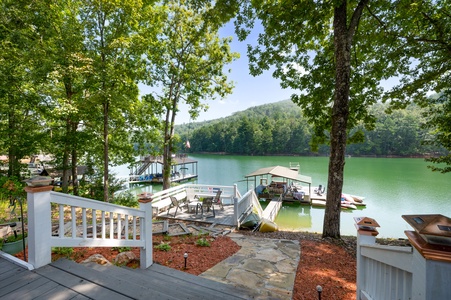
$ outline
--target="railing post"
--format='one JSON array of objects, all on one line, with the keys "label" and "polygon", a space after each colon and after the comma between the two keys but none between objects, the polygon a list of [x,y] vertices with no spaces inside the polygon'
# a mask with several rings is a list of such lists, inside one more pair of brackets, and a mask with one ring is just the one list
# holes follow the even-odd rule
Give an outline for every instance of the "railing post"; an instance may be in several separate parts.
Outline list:
[{"label": "railing post", "polygon": [[451,299],[451,290],[450,286],[451,272],[451,219],[441,214],[425,214],[423,215],[402,215],[404,220],[416,230],[414,231],[405,231],[406,236],[413,247],[412,300],[422,300]]},{"label": "railing post", "polygon": [[153,254],[152,229],[152,200],[151,196],[143,196],[138,199],[139,203],[140,210],[144,211],[145,215],[144,220],[140,220],[140,239],[144,239],[145,245],[140,248],[140,269],[146,269],[153,264]]},{"label": "railing post", "polygon": [[239,224],[238,223],[238,197],[234,196],[236,197],[233,197],[234,213],[234,225],[238,227],[241,225]]},{"label": "railing post", "polygon": [[365,280],[365,271],[364,267],[363,259],[361,255],[361,244],[369,245],[376,244],[376,236],[378,235],[378,231],[375,228],[380,226],[374,219],[366,217],[355,217],[354,219],[356,223],[355,225],[357,229],[357,245],[356,262],[357,262],[356,299],[361,300],[362,284]]},{"label": "railing post", "polygon": [[28,259],[30,264],[37,268],[44,266],[51,263],[51,248],[50,244],[51,232],[51,216],[50,193],[54,186],[28,186],[24,189],[27,193],[28,221]]}]

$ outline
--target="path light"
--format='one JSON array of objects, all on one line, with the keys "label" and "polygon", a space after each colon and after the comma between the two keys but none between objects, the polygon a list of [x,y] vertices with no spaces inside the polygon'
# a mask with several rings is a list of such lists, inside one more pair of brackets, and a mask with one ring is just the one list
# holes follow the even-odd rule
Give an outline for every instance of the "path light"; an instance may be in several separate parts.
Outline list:
[{"label": "path light", "polygon": [[187,262],[188,254],[186,251],[184,254],[184,269],[188,268],[187,267]]},{"label": "path light", "polygon": [[321,300],[322,287],[319,285],[317,285],[316,289],[318,293],[318,299]]}]

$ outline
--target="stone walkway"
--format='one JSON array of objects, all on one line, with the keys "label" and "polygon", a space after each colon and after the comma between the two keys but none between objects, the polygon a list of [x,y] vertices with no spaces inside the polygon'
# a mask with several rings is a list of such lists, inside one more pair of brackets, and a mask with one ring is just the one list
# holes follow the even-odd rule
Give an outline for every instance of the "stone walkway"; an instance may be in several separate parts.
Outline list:
[{"label": "stone walkway", "polygon": [[239,233],[230,233],[228,236],[242,247],[238,252],[200,275],[199,276],[225,283],[244,287],[255,291],[254,299],[291,299],[297,269],[300,257],[300,245],[298,240],[285,240],[261,238],[238,234]]}]

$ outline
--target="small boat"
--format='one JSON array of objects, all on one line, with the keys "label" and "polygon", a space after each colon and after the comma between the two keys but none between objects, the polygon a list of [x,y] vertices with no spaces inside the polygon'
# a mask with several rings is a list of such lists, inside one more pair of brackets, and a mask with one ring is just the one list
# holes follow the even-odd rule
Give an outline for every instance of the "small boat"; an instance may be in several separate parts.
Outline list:
[{"label": "small boat", "polygon": [[356,196],[351,195],[342,193],[342,199],[344,198],[347,202],[351,203],[356,206],[366,206],[366,203],[363,202],[364,197]]},{"label": "small boat", "polygon": [[241,224],[240,227],[249,229],[253,229],[257,226],[260,221],[260,218],[256,213],[252,212],[253,213],[249,214]]},{"label": "small boat", "polygon": [[346,201],[341,201],[341,208],[344,209],[353,209],[353,210],[357,209],[356,205],[353,204]]},{"label": "small boat", "polygon": [[270,219],[262,218],[261,221],[259,231],[262,232],[273,232],[278,230],[278,227],[276,223],[269,220]]},{"label": "small boat", "polygon": [[324,207],[326,206],[326,202],[325,200],[313,199],[311,201],[311,205],[315,207]]}]

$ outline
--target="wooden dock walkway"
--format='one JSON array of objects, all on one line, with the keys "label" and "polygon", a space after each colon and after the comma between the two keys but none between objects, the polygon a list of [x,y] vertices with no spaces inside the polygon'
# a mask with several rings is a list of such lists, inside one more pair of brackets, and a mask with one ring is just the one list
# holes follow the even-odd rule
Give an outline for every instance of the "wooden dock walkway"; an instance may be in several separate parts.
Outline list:
[{"label": "wooden dock walkway", "polygon": [[274,222],[275,219],[279,211],[282,206],[282,201],[277,198],[271,200],[266,207],[263,212],[262,217],[271,221]]},{"label": "wooden dock walkway", "polygon": [[1,300],[34,299],[103,299],[107,300],[126,299],[215,299],[251,299],[252,292],[244,289],[203,278],[155,264],[146,270],[122,268],[114,266],[103,266],[95,264],[83,265],[64,259],[59,260],[41,268],[31,271],[0,257],[0,296]]}]

